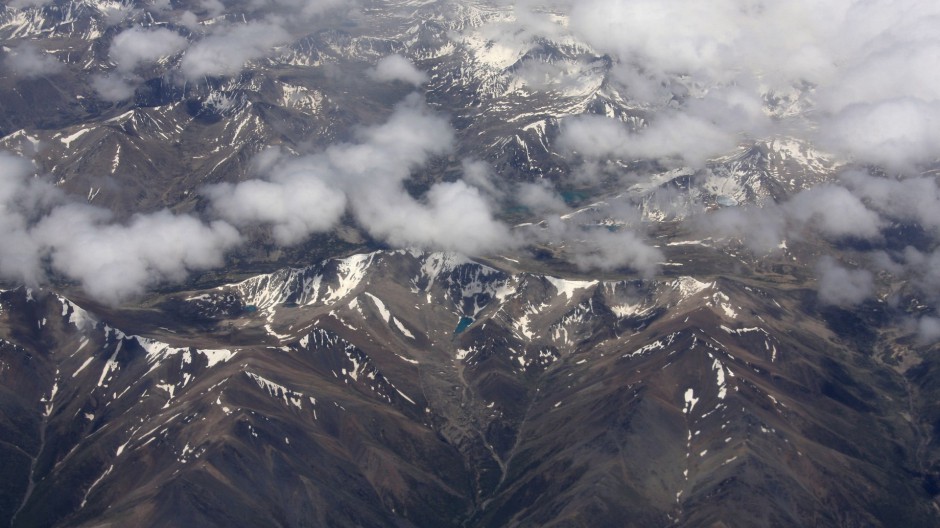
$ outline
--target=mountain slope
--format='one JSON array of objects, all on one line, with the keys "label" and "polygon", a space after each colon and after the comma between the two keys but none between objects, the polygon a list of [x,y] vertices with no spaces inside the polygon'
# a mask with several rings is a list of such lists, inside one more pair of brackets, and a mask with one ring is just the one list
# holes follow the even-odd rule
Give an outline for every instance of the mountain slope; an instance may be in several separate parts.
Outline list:
[{"label": "mountain slope", "polygon": [[217,289],[169,297],[155,305],[160,314],[108,309],[94,315],[53,294],[19,290],[3,293],[4,458],[14,474],[3,516],[15,526],[96,526],[104,522],[158,527],[190,522],[268,526],[359,525],[441,526],[606,525],[613,523],[747,526],[779,524],[929,526],[936,518],[917,476],[919,434],[902,377],[822,324],[804,290],[721,276],[640,281],[581,281],[495,269],[452,255],[381,251],[265,275]]}]

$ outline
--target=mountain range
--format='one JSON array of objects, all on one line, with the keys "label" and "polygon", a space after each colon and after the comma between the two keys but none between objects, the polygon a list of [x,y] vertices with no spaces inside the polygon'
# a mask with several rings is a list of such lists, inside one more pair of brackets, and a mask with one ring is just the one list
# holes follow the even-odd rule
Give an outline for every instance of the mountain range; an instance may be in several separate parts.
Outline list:
[{"label": "mountain range", "polygon": [[[936,526],[940,521],[940,366],[934,325],[940,280],[933,276],[937,156],[909,170],[849,151],[816,130],[834,126],[824,82],[755,87],[759,119],[750,114],[744,79],[707,85],[696,69],[656,68],[583,29],[586,8],[525,2],[444,1],[211,1],[20,0],[0,7],[0,170],[0,223],[8,233],[0,252],[0,525],[15,527],[328,526],[684,526]],[[664,96],[656,100],[623,71],[635,65]],[[701,116],[712,127],[689,142],[676,131],[699,130]],[[728,122],[772,122],[727,134]]]}]

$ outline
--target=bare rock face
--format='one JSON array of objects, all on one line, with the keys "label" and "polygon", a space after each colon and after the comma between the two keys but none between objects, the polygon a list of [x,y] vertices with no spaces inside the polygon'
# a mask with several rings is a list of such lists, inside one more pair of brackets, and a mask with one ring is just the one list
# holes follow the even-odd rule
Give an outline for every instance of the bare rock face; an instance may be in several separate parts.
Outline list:
[{"label": "bare rock face", "polygon": [[169,294],[148,309],[89,309],[50,292],[19,289],[3,293],[4,461],[8,469],[3,516],[15,526],[95,526],[105,523],[164,526],[185,522],[271,526],[495,526],[678,523],[685,526],[861,523],[865,525],[932,524],[927,473],[919,473],[934,445],[917,426],[928,386],[904,378],[845,335],[844,320],[825,321],[803,290],[762,280],[679,275],[653,280],[576,280],[496,268],[446,253],[378,252],[322,262],[307,269],[286,269],[209,290]]},{"label": "bare rock face", "polygon": [[[328,226],[283,243],[271,219],[289,208],[276,202],[252,223],[225,218],[232,233],[210,259],[141,267],[144,295],[108,305],[81,287],[85,276],[68,273],[67,256],[36,250],[35,273],[0,292],[0,527],[886,527],[940,526],[939,348],[915,325],[936,323],[935,163],[910,180],[838,171],[858,166],[819,149],[804,137],[736,135],[733,149],[694,165],[616,152],[594,159],[560,140],[567,119],[604,117],[632,138],[655,122],[655,108],[638,100],[614,70],[627,59],[593,48],[567,32],[569,20],[546,6],[545,35],[521,31],[511,1],[21,1],[0,6],[0,154],[33,160],[35,174],[20,179],[45,190],[20,203],[0,191],[0,236],[8,227],[23,238],[0,238],[0,280],[8,280],[6,256],[23,254],[48,208],[84,212],[93,231],[112,233],[110,249],[87,259],[93,265],[136,252],[161,253],[156,244],[127,245],[121,229],[152,213],[206,227],[220,218],[209,188],[272,179],[276,163],[321,155],[299,172],[356,164],[342,155],[359,148],[379,171],[412,131],[406,127],[381,140],[396,148],[361,149],[364,137],[394,115],[402,101],[419,100],[453,135],[445,147],[401,163],[400,199],[424,211],[433,187],[457,182],[505,228],[504,243],[473,258],[398,239],[366,223],[346,195]],[[815,95],[814,85],[793,86],[792,93],[764,93],[760,111],[787,131]],[[819,261],[831,254],[848,264],[830,297],[855,284],[867,292],[856,303],[827,302],[820,290]],[[116,37],[135,28],[165,31],[162,56],[115,52]],[[226,47],[193,74],[186,49],[226,35]],[[629,240],[605,234],[641,233],[648,261],[605,262],[621,255]],[[683,71],[670,81],[688,81],[662,102],[667,112],[679,108],[700,88]],[[415,71],[382,79],[376,64],[393,54],[409,60]],[[820,185],[841,199],[793,198]],[[749,244],[745,232],[765,233],[771,244]],[[185,242],[186,236],[162,240],[164,248]],[[898,186],[918,179],[915,196]]]}]

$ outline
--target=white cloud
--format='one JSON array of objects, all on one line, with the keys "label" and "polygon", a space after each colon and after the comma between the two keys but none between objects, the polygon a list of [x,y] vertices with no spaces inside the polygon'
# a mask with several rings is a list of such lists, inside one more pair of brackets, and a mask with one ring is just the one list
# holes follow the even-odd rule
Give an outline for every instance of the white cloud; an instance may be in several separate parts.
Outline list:
[{"label": "white cloud", "polygon": [[117,72],[109,74],[102,74],[91,76],[91,85],[101,99],[112,102],[122,101],[133,97],[137,86],[140,81],[139,77],[132,75],[123,75]]},{"label": "white cloud", "polygon": [[30,214],[43,203],[53,198],[58,191],[51,187],[29,186],[28,181],[35,168],[25,160],[0,151],[0,273],[5,277],[35,283],[41,278],[39,261],[40,255],[40,248],[38,243],[32,239],[28,231]]},{"label": "white cloud", "polygon": [[252,222],[270,225],[281,243],[295,243],[312,234],[334,227],[347,209],[360,225],[373,236],[397,246],[461,251],[472,254],[499,249],[513,244],[507,228],[494,219],[488,202],[477,189],[461,181],[433,185],[421,200],[414,199],[402,186],[411,173],[432,158],[450,152],[454,143],[454,132],[444,118],[431,112],[418,95],[412,95],[399,105],[385,123],[359,129],[353,142],[332,145],[323,152],[297,158],[267,160],[261,169],[265,179],[213,187],[206,191],[217,214],[226,219],[243,225]]},{"label": "white cloud", "polygon": [[122,101],[131,98],[142,81],[141,77],[134,72],[139,68],[176,54],[188,47],[188,41],[176,32],[163,28],[148,28],[134,27],[123,31],[113,38],[109,51],[109,58],[116,68],[108,73],[92,75],[91,85],[101,99],[112,102]]},{"label": "white cloud", "polygon": [[[709,159],[734,151],[740,144],[784,134],[811,141],[838,156],[886,167],[903,178],[856,174],[760,209],[726,209],[704,217],[710,232],[738,238],[759,253],[773,251],[781,241],[810,229],[831,240],[851,237],[878,240],[884,227],[897,220],[940,230],[940,193],[935,178],[922,173],[938,159],[940,108],[940,4],[907,0],[855,0],[768,2],[673,0],[555,0],[551,14],[528,1],[513,2],[514,15],[470,29],[497,48],[530,45],[543,35],[570,43],[569,35],[594,47],[569,63],[550,63],[538,58],[504,74],[519,76],[526,86],[563,88],[612,64],[601,95],[627,98],[632,121],[587,115],[563,119],[557,145],[593,164],[619,170],[617,164],[604,161],[654,159],[665,165],[703,166]],[[501,183],[480,164],[465,164],[462,181],[433,183],[421,197],[408,194],[404,183],[434,157],[453,154],[457,138],[447,121],[412,96],[381,124],[362,127],[351,140],[304,157],[279,156],[259,168],[258,179],[206,189],[214,214],[238,226],[266,225],[280,244],[293,244],[351,217],[372,236],[394,245],[485,252],[523,243],[495,218],[493,204],[511,198],[540,215],[558,215],[568,208],[550,185]],[[141,67],[181,53],[180,72],[188,80],[237,74],[247,63],[269,56],[315,15],[348,5],[337,0],[253,0],[240,4],[254,11],[256,20],[237,25],[221,20],[199,26],[197,17],[220,17],[227,8],[220,0],[202,0],[181,21],[202,37],[190,46],[178,33],[164,28],[132,28],[115,36],[109,53],[116,70],[90,79],[102,98],[116,102],[133,96]],[[626,266],[651,273],[661,255],[631,231],[612,232],[568,225],[554,218],[539,235],[563,246],[578,265],[606,270]],[[236,243],[227,224],[208,225],[190,217],[152,216],[117,225],[99,210],[48,206],[47,224],[74,214],[74,226],[132,240],[144,225],[207,239],[216,259]],[[11,247],[28,248],[20,255],[0,254],[0,273],[21,274],[40,257],[52,257],[57,270],[74,248],[45,229],[42,241],[35,221],[10,201],[3,212]],[[152,254],[143,263],[112,258],[116,265],[136,270],[126,285],[95,286],[90,262],[61,272],[98,290],[139,291],[144,271],[160,280],[174,280],[188,269],[208,264],[196,255],[175,255],[184,267],[170,269]],[[827,261],[820,265],[820,299],[849,306],[870,293],[871,275]],[[429,77],[401,55],[382,58],[370,72],[374,80],[423,85]],[[25,44],[6,55],[4,65],[23,76],[55,73],[61,65]],[[930,270],[936,255],[911,251],[898,258],[897,268],[912,275],[922,290],[940,292],[940,282]],[[798,116],[770,118],[764,112],[762,97],[775,92],[799,95]],[[15,189],[16,196],[53,196],[23,184]],[[94,239],[86,245],[105,251],[112,246]],[[16,0],[15,6],[42,4],[42,0]]]},{"label": "white cloud", "polygon": [[822,303],[844,307],[850,307],[859,304],[871,296],[874,292],[874,281],[873,276],[869,271],[862,269],[848,269],[841,266],[831,257],[824,257],[817,266],[818,286],[818,293],[819,299]]},{"label": "white cloud", "polygon": [[903,251],[902,260],[903,268],[917,292],[926,295],[930,301],[935,303],[940,302],[940,251],[922,252],[912,247],[908,247]]},{"label": "white cloud", "polygon": [[920,339],[921,343],[928,344],[935,343],[940,340],[940,318],[932,317],[921,317],[917,322],[917,337]]},{"label": "white cloud", "polygon": [[204,10],[209,18],[214,18],[219,16],[223,14],[225,10],[225,5],[219,0],[201,0],[198,5],[203,10]]},{"label": "white cloud", "polygon": [[936,232],[940,229],[940,187],[936,178],[928,176],[923,177],[897,178],[881,177],[858,171],[849,171],[841,176],[842,183],[872,208],[889,219],[919,225]]},{"label": "white cloud", "polygon": [[372,235],[387,241],[396,247],[416,247],[426,249],[453,251],[469,254],[482,254],[505,249],[515,244],[506,227],[494,219],[489,205],[476,188],[469,186],[461,180],[456,182],[436,184],[429,189],[424,201],[415,201],[403,193],[382,198],[376,194],[362,195],[354,194],[350,198],[360,206],[356,209],[356,217]]},{"label": "white cloud", "polygon": [[229,76],[237,74],[249,61],[259,59],[270,54],[275,47],[287,43],[291,37],[281,24],[269,21],[252,22],[241,25],[226,26],[215,30],[209,35],[192,45],[185,53],[180,65],[183,75],[189,80],[197,80],[205,76]]},{"label": "white cloud", "polygon": [[529,209],[535,214],[556,213],[556,214],[568,211],[569,207],[558,193],[546,182],[539,182],[535,183],[522,183],[517,185],[514,195],[515,200],[521,205]]},{"label": "white cloud", "polygon": [[766,254],[777,250],[778,246],[787,239],[787,228],[784,210],[774,205],[762,207],[744,208],[738,207],[723,209],[707,215],[702,218],[696,227],[710,236],[731,239],[739,241],[757,254]]},{"label": "white cloud", "polygon": [[176,32],[163,28],[148,28],[134,27],[117,34],[112,41],[109,52],[109,58],[116,66],[119,71],[130,72],[142,65],[154,62],[162,58],[175,55],[187,47],[188,41]]},{"label": "white cloud", "polygon": [[53,0],[11,0],[8,4],[9,7],[22,9],[32,7],[39,7],[51,4]]},{"label": "white cloud", "polygon": [[608,271],[623,267],[627,267],[638,272],[646,279],[652,278],[664,258],[663,254],[657,249],[649,245],[634,232],[625,230],[621,231],[609,231],[605,229],[596,229],[584,232],[583,236],[574,240],[572,260],[582,269],[596,269]]},{"label": "white cloud", "polygon": [[415,67],[413,63],[406,58],[400,55],[390,55],[381,59],[374,68],[369,71],[369,75],[375,79],[384,82],[398,81],[418,87],[428,81],[427,74]]},{"label": "white cloud", "polygon": [[171,11],[172,7],[170,0],[148,0],[153,9],[159,11]]},{"label": "white cloud", "polygon": [[665,257],[660,250],[650,245],[636,232],[626,229],[611,230],[591,223],[579,224],[576,219],[565,219],[559,216],[548,214],[539,223],[525,226],[519,230],[517,237],[529,244],[545,244],[551,246],[568,260],[583,270],[596,270],[611,271],[626,268],[648,280],[654,276]]},{"label": "white cloud", "polygon": [[465,159],[462,163],[463,180],[467,183],[476,187],[486,195],[493,198],[498,198],[501,194],[496,180],[489,165],[482,161],[476,160]]},{"label": "white cloud", "polygon": [[281,163],[273,169],[269,180],[251,180],[236,184],[223,184],[208,188],[205,193],[211,200],[216,213],[237,225],[264,224],[272,226],[275,239],[282,244],[296,244],[313,233],[327,231],[336,225],[345,210],[347,203],[345,193],[325,182],[327,167],[322,166],[317,159],[302,158]]},{"label": "white cloud", "polygon": [[559,146],[587,157],[596,158],[606,157],[623,152],[626,145],[629,141],[629,133],[625,124],[619,120],[595,115],[583,115],[564,120],[562,126],[562,134],[559,140]]},{"label": "white cloud", "polygon": [[[503,2],[514,6],[518,20],[497,20],[474,30],[494,42],[515,47],[533,45],[541,35],[563,42],[570,37],[590,44],[596,53],[609,57],[613,67],[606,80],[635,107],[642,109],[649,129],[618,131],[607,125],[608,136],[596,133],[569,143],[583,153],[630,158],[677,157],[691,165],[734,148],[737,141],[783,134],[813,140],[837,154],[864,163],[880,164],[910,174],[937,159],[940,77],[935,65],[940,58],[940,4],[913,0],[838,0],[822,3],[810,0],[742,3],[736,0],[721,0],[705,3],[694,0],[557,0],[549,10],[530,9],[535,2]],[[754,102],[769,94],[799,94],[798,117],[770,123],[753,112]],[[709,99],[736,87],[745,119],[729,116]],[[551,12],[571,15],[565,28],[553,23]],[[532,68],[523,68],[518,74],[528,79]],[[569,125],[568,133],[587,132]],[[601,139],[594,146],[589,138]]]},{"label": "white cloud", "polygon": [[182,281],[190,271],[222,266],[225,252],[240,242],[240,235],[233,227],[223,222],[205,223],[193,216],[175,215],[167,211],[136,216],[126,223],[114,222],[109,211],[87,205],[72,203],[50,183],[32,176],[33,168],[28,162],[5,153],[0,154],[0,276],[33,284],[45,281],[43,262],[48,261],[53,271],[81,284],[89,294],[105,302],[118,303],[159,283]]},{"label": "white cloud", "polygon": [[42,243],[51,259],[52,267],[69,278],[80,281],[86,292],[103,301],[115,303],[142,293],[149,287],[165,282],[179,282],[186,278],[190,271],[219,267],[224,263],[224,254],[240,242],[240,235],[233,227],[223,222],[205,223],[194,217],[174,214],[164,211],[134,217],[126,224],[110,222],[108,215],[87,206],[69,205],[56,208],[31,230],[32,237]]},{"label": "white cloud", "polygon": [[802,191],[785,204],[785,211],[791,219],[811,227],[831,239],[837,239],[849,237],[871,239],[879,236],[882,223],[878,215],[866,207],[859,198],[843,187],[826,185]]},{"label": "white cloud", "polygon": [[803,191],[782,204],[769,204],[762,207],[732,207],[713,212],[700,219],[697,228],[712,236],[740,241],[757,254],[764,254],[776,251],[781,243],[790,238],[800,238],[804,230],[809,230],[834,241],[850,238],[876,240],[881,237],[881,230],[886,224],[876,212],[866,207],[860,198],[845,188],[833,185],[824,185]]},{"label": "white cloud", "polygon": [[24,43],[11,49],[4,58],[3,64],[10,71],[23,78],[36,78],[56,74],[64,69],[64,65],[52,55],[43,52],[34,45],[29,43]]},{"label": "white cloud", "polygon": [[561,134],[558,141],[561,148],[573,151],[588,159],[621,159],[627,161],[650,159],[665,161],[675,159],[686,165],[702,167],[707,160],[732,151],[746,136],[743,131],[754,133],[768,129],[770,124],[763,112],[761,101],[753,95],[739,89],[715,90],[704,98],[692,100],[680,108],[663,110],[650,117],[647,125],[630,131],[626,124],[616,119],[592,115],[577,116],[563,121]]},{"label": "white cloud", "polygon": [[917,323],[917,330],[919,339],[923,343],[933,343],[940,340],[940,318],[932,317],[921,317]]},{"label": "white cloud", "polygon": [[275,6],[302,19],[308,19],[314,16],[322,14],[332,9],[343,7],[350,7],[358,3],[354,0],[252,0],[251,5],[256,9],[260,10]]},{"label": "white cloud", "polygon": [[928,102],[910,98],[903,98],[866,103],[858,103],[847,107],[835,114],[815,133],[822,146],[844,154],[859,162],[879,164],[893,170],[916,174],[918,165],[929,163],[940,157],[936,146],[940,143],[940,100]]}]

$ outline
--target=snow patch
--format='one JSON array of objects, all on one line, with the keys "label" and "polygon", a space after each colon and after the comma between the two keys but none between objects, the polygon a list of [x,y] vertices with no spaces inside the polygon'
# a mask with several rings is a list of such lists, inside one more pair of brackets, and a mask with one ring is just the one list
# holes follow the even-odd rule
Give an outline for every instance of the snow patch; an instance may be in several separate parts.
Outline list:
[{"label": "snow patch", "polygon": [[414,335],[396,318],[392,316],[392,321],[402,334],[411,339],[415,339]]},{"label": "snow patch", "polygon": [[553,285],[559,295],[564,295],[568,301],[569,300],[573,299],[575,291],[592,287],[596,285],[598,281],[585,281],[571,280],[545,276],[545,279]]},{"label": "snow patch", "polygon": [[80,129],[74,133],[70,135],[59,138],[61,142],[65,145],[66,148],[70,148],[71,143],[76,140],[90,131],[90,129]]},{"label": "snow patch", "polygon": [[304,396],[302,393],[294,391],[252,372],[245,371],[245,374],[255,382],[258,386],[266,391],[273,398],[282,400],[288,406],[294,406],[298,409],[302,409],[302,401]]},{"label": "snow patch", "polygon": [[391,315],[383,302],[377,297],[371,293],[365,292],[365,294],[372,300],[376,307],[379,311],[383,319],[386,323],[390,322]]},{"label": "snow patch", "polygon": [[326,297],[323,302],[330,303],[345,298],[360,284],[373,261],[376,253],[354,255],[338,261],[339,282],[336,288],[328,288]]},{"label": "snow patch", "polygon": [[671,284],[672,288],[679,292],[683,300],[687,299],[701,292],[714,286],[714,283],[703,282],[688,276],[684,276],[674,280]]},{"label": "snow patch", "polygon": [[699,398],[694,397],[694,391],[692,388],[689,388],[685,391],[684,396],[685,406],[683,410],[683,413],[687,414],[691,412],[699,400]]},{"label": "snow patch", "polygon": [[74,378],[83,370],[93,361],[94,357],[92,356],[93,357],[88,357],[78,369],[72,374],[72,378]]}]

